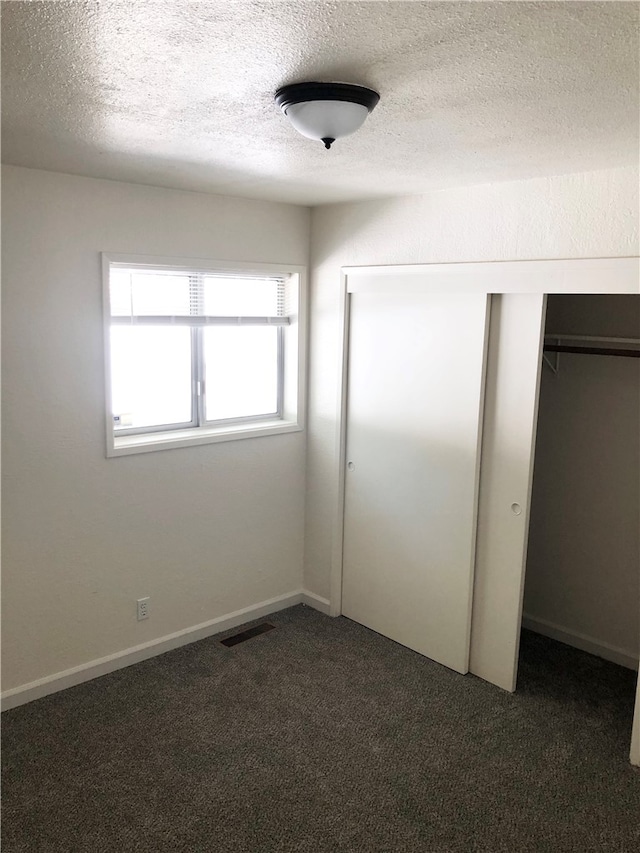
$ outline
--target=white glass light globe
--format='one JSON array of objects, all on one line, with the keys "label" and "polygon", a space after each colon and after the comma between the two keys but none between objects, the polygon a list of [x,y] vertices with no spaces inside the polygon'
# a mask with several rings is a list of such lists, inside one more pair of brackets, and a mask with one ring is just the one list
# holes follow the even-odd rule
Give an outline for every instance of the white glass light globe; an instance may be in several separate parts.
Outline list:
[{"label": "white glass light globe", "polygon": [[286,108],[286,115],[296,130],[306,137],[317,140],[334,140],[344,137],[353,133],[361,127],[367,117],[369,111],[366,106],[352,102],[331,100],[314,100],[291,105]]}]

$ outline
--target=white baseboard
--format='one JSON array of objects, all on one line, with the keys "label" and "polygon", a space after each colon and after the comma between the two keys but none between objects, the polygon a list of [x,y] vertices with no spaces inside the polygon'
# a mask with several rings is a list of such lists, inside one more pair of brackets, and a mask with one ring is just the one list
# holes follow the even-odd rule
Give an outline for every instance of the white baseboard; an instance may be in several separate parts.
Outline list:
[{"label": "white baseboard", "polygon": [[329,602],[310,592],[300,590],[289,594],[273,598],[157,639],[34,681],[1,693],[1,706],[4,711],[82,683],[180,647],[298,604],[304,603],[324,613],[329,613]]},{"label": "white baseboard", "polygon": [[568,628],[527,614],[523,614],[522,627],[574,647],[633,670],[638,670],[638,656],[631,651],[620,648]]},{"label": "white baseboard", "polygon": [[630,753],[630,760],[632,764],[640,767],[640,677],[639,677],[636,690],[635,710],[632,728],[632,739]]},{"label": "white baseboard", "polygon": [[330,615],[330,601],[307,590],[302,590],[302,603],[307,605],[321,612],[326,615]]}]

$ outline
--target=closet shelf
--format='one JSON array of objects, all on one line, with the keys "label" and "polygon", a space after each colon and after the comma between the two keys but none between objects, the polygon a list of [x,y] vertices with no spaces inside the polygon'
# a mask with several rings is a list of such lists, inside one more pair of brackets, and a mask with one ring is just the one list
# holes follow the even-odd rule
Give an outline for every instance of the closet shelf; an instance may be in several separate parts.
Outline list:
[{"label": "closet shelf", "polygon": [[545,339],[552,339],[556,341],[575,341],[596,342],[616,344],[623,344],[634,345],[640,347],[640,337],[609,337],[595,336],[579,335],[561,334],[545,332]]},{"label": "closet shelf", "polygon": [[[545,334],[544,347],[544,352],[583,354],[620,357],[640,357],[640,338],[609,337],[597,336],[553,334]],[[553,364],[550,359],[544,359],[555,373],[558,368],[558,363]]]}]

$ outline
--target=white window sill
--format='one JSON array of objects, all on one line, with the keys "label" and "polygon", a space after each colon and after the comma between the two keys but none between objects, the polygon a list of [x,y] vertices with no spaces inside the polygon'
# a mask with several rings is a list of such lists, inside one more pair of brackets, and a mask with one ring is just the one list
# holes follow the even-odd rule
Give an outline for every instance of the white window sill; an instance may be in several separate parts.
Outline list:
[{"label": "white window sill", "polygon": [[114,436],[113,441],[107,448],[107,457],[113,457],[213,443],[302,431],[302,426],[295,421],[286,421],[275,419],[270,421],[260,421],[253,424],[240,424],[231,426],[177,430],[136,435]]}]

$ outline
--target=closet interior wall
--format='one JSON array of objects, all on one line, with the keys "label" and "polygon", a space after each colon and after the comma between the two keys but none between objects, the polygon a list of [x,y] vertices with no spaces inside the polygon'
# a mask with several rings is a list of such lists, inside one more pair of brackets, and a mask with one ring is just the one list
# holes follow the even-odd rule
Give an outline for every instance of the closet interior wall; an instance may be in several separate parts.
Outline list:
[{"label": "closet interior wall", "polygon": [[[523,626],[626,666],[637,668],[640,646],[640,358],[560,353],[556,374],[544,363],[541,384],[524,602]],[[546,334],[595,336],[617,338],[640,338],[640,295],[553,295],[548,297]]]}]

